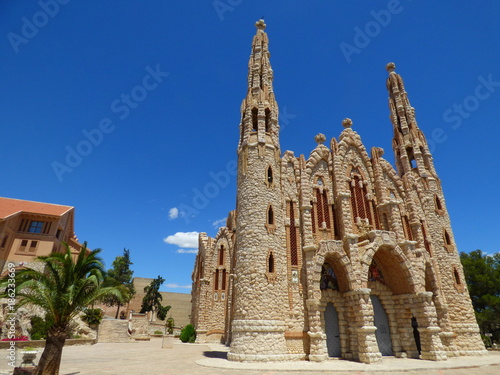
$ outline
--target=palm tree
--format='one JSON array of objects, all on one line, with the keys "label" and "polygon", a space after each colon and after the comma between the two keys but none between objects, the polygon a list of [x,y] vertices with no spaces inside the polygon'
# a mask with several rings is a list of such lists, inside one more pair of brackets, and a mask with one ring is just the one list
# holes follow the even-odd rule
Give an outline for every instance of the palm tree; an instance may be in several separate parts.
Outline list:
[{"label": "palm tree", "polygon": [[[39,362],[36,375],[58,375],[59,371],[63,348],[68,332],[69,324],[74,316],[98,299],[111,295],[121,298],[121,292],[116,288],[103,286],[104,267],[101,259],[98,255],[101,249],[91,251],[86,248],[86,242],[75,259],[67,243],[65,253],[53,253],[48,256],[41,256],[37,259],[44,263],[44,272],[29,268],[16,271],[15,280],[16,301],[17,308],[26,305],[37,306],[45,311],[45,319],[49,324],[49,327],[45,347]],[[6,277],[0,283],[0,287],[6,288],[8,281]]]}]

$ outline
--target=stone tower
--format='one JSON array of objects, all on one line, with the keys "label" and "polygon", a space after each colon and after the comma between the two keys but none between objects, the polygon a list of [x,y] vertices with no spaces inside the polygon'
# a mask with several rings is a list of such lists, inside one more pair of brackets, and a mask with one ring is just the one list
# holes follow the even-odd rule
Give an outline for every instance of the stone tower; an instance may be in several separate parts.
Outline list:
[{"label": "stone tower", "polygon": [[453,341],[459,351],[466,351],[471,342],[479,348],[482,344],[479,340],[474,312],[469,298],[463,298],[468,295],[462,266],[455,242],[440,180],[435,169],[432,156],[425,136],[418,126],[414,109],[411,105],[407,95],[402,77],[395,72],[395,63],[389,63],[386,68],[389,73],[387,80],[387,87],[389,94],[390,118],[394,129],[393,146],[397,171],[410,198],[408,216],[403,217],[407,238],[418,243],[426,253],[424,259],[423,284],[434,304],[441,329],[440,337],[446,347]]},{"label": "stone tower", "polygon": [[213,239],[200,232],[198,253],[193,274],[193,305],[192,320],[197,332],[197,342],[223,342],[231,345],[228,359],[236,361],[276,361],[307,359],[311,361],[326,361],[330,356],[373,364],[385,356],[406,357],[437,361],[460,355],[482,355],[486,353],[478,329],[446,208],[442,189],[425,136],[418,126],[401,77],[397,74],[393,63],[387,64],[390,119],[394,130],[393,145],[396,169],[383,157],[384,151],[376,146],[368,153],[350,118],[341,121],[344,128],[338,139],[332,138],[327,146],[324,134],[315,135],[317,144],[308,157],[288,151],[281,154],[279,140],[278,109],[272,86],[273,74],[269,60],[268,42],[264,22],[260,20],[253,40],[249,66],[247,95],[242,104],[238,156],[237,209],[229,213],[226,224]]},{"label": "stone tower", "polygon": [[228,359],[242,361],[260,359],[283,360],[288,358],[285,336],[284,308],[286,304],[286,268],[282,266],[286,261],[286,252],[284,246],[284,227],[276,224],[283,222],[283,213],[281,209],[279,128],[278,121],[278,106],[275,99],[272,85],[273,75],[269,59],[268,42],[264,20],[256,22],[257,32],[253,39],[248,69],[248,91],[241,108],[240,139],[238,147],[237,207],[236,238],[234,257],[234,275],[232,341]]}]

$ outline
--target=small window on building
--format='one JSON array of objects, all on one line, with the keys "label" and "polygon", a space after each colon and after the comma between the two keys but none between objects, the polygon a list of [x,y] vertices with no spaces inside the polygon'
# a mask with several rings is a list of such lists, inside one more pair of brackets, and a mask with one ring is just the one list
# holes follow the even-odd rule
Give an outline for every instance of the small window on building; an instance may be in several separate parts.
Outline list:
[{"label": "small window on building", "polygon": [[444,229],[444,233],[445,243],[447,245],[451,245],[451,239],[447,231],[445,230]]},{"label": "small window on building", "polygon": [[224,265],[225,251],[224,245],[221,245],[219,251],[219,265]]},{"label": "small window on building", "polygon": [[21,232],[25,232],[28,228],[29,220],[27,219],[22,219],[19,227],[19,231]]},{"label": "small window on building", "polygon": [[267,219],[267,224],[272,225],[274,225],[274,214],[272,206],[269,206],[268,210]]},{"label": "small window on building", "polygon": [[44,222],[38,221],[31,221],[28,231],[30,233],[42,233]]},{"label": "small window on building", "polygon": [[458,272],[456,268],[455,267],[453,271],[455,283],[458,285],[462,284],[461,283],[460,277]]},{"label": "small window on building", "polygon": [[219,270],[217,269],[215,273],[214,287],[215,288],[213,289],[217,291],[219,287]]},{"label": "small window on building", "polygon": [[62,229],[58,229],[56,233],[56,238],[59,239],[60,239],[61,233],[62,233]]},{"label": "small window on building", "polygon": [[51,222],[45,222],[44,224],[42,233],[47,234],[49,234],[52,224]]},{"label": "small window on building", "polygon": [[22,240],[19,248],[19,251],[25,251],[28,244],[28,240]]},{"label": "small window on building", "polygon": [[258,129],[258,110],[257,108],[253,108],[252,111],[252,131],[257,131]]},{"label": "small window on building", "polygon": [[320,178],[318,178],[317,183],[319,186],[323,186],[324,184],[323,180],[320,176]]},{"label": "small window on building", "polygon": [[413,241],[413,234],[411,226],[407,215],[403,216],[403,225],[406,239]]},{"label": "small window on building", "polygon": [[36,252],[37,244],[38,246],[38,241],[31,241],[30,246],[28,251],[31,253],[32,253]]},{"label": "small window on building", "polygon": [[269,254],[268,261],[268,272],[270,273],[274,273],[275,271],[274,260],[274,256],[272,252]]},{"label": "small window on building", "polygon": [[267,108],[266,107],[265,114],[265,130],[266,132],[270,132],[271,128],[271,111]]},{"label": "small window on building", "polygon": [[273,173],[272,168],[273,167],[269,166],[267,172],[267,180],[268,184],[272,184],[273,180]]},{"label": "small window on building", "polygon": [[406,149],[406,151],[408,156],[408,160],[410,163],[412,168],[417,168],[416,162],[413,151],[413,148],[410,147]]},{"label": "small window on building", "polygon": [[435,202],[436,210],[442,210],[442,205],[440,200],[438,196],[436,194],[435,196]]}]

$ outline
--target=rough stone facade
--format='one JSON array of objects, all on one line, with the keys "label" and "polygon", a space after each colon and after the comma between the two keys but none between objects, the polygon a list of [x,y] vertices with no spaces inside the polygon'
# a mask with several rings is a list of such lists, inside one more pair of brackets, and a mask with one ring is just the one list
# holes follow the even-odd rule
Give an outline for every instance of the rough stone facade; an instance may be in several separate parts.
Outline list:
[{"label": "rough stone facade", "polygon": [[281,154],[279,140],[278,109],[272,86],[273,74],[269,60],[268,39],[262,19],[257,24],[249,64],[248,91],[241,108],[240,138],[238,149],[237,205],[214,239],[200,233],[199,249],[193,274],[193,308],[191,317],[197,331],[199,342],[220,341],[230,344],[229,361],[276,361],[298,359],[322,361],[334,356],[372,364],[384,355],[439,360],[454,356],[485,354],[466,285],[441,186],[425,136],[418,126],[400,75],[396,74],[394,63],[387,64],[390,118],[394,129],[393,147],[396,161],[396,170],[383,157],[383,149],[374,147],[369,155],[349,118],[342,121],[344,129],[337,141],[334,137],[325,147],[326,136],[319,134],[315,138],[318,144],[307,159],[290,151]]}]

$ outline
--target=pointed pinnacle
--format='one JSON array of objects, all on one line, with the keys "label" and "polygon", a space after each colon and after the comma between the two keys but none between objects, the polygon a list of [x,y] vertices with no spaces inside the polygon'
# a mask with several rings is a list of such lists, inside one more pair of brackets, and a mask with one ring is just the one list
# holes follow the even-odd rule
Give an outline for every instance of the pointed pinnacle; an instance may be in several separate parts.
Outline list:
[{"label": "pointed pinnacle", "polygon": [[391,62],[390,62],[386,65],[386,69],[389,73],[394,71],[396,67],[395,63]]},{"label": "pointed pinnacle", "polygon": [[266,26],[266,25],[263,19],[258,20],[255,24],[256,28],[261,30],[265,30]]}]

